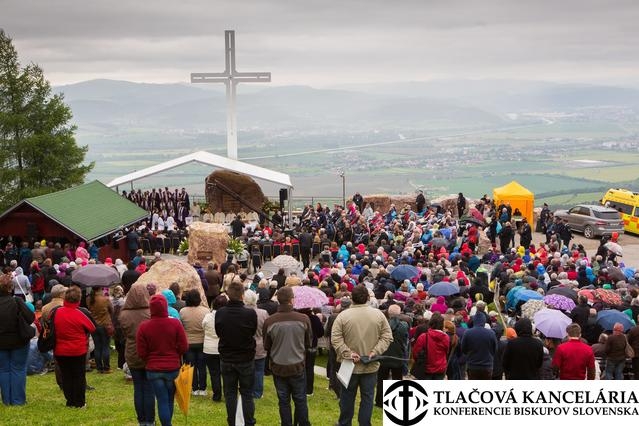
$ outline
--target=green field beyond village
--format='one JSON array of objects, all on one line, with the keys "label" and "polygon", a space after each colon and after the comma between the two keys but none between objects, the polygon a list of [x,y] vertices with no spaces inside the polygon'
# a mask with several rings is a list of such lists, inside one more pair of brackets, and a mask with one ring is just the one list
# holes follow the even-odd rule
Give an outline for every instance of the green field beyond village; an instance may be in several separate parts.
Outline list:
[{"label": "green field beyond village", "polygon": [[[273,135],[257,132],[240,132],[240,158],[257,165],[288,173],[292,176],[297,204],[319,199],[340,198],[342,190],[338,170],[346,170],[346,197],[358,191],[364,194],[414,194],[417,189],[423,189],[430,198],[462,192],[467,196],[478,198],[487,193],[491,196],[493,188],[516,180],[536,194],[535,205],[546,202],[554,208],[584,202],[598,202],[607,189],[613,186],[639,190],[639,143],[633,135],[639,127],[601,122],[595,123],[550,123],[513,126],[503,130],[470,130],[462,135],[442,130],[361,132],[326,135]],[[90,145],[88,157],[97,163],[90,177],[107,181],[122,174],[201,149],[224,155],[224,135],[157,135],[150,131],[141,130],[112,136],[114,143],[101,143],[90,135],[79,132],[78,141]],[[136,187],[147,188],[158,186],[185,186],[194,194],[202,194],[204,177],[211,171],[207,167],[191,164],[136,182]],[[264,184],[265,193],[271,197],[276,193],[276,189]],[[171,143],[177,137],[179,144]]]}]

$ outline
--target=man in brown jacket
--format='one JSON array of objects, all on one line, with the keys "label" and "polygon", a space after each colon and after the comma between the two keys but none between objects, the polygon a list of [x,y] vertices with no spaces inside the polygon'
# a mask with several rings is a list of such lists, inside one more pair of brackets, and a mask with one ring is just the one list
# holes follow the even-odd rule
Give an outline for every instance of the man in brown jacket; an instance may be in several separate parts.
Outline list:
[{"label": "man in brown jacket", "polygon": [[[310,347],[311,337],[311,324],[309,319],[306,315],[293,311],[294,294],[291,287],[283,287],[277,291],[277,297],[280,304],[277,313],[266,319],[263,326],[264,349],[270,353],[270,365],[279,402],[279,409],[282,426],[290,426],[294,424],[302,426],[310,426],[306,394],[305,362],[306,350]],[[291,397],[295,406],[295,422],[291,413]]]},{"label": "man in brown jacket", "polygon": [[604,349],[606,354],[606,361],[605,378],[608,380],[623,380],[623,373],[626,358],[625,349],[627,342],[626,337],[624,334],[624,326],[620,323],[615,323],[613,327],[613,334],[609,336],[606,341]]}]

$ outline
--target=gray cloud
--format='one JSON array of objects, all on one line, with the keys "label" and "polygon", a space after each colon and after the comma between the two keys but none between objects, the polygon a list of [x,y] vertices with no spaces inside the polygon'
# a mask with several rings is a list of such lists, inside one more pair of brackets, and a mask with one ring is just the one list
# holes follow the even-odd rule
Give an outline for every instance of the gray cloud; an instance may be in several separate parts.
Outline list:
[{"label": "gray cloud", "polygon": [[639,18],[639,2],[628,0],[609,2],[594,0],[533,1],[413,0],[394,2],[376,0],[324,1],[260,0],[172,1],[134,2],[123,0],[104,2],[85,2],[73,0],[3,0],[0,24],[12,37],[24,63],[32,61],[42,65],[49,79],[56,84],[92,78],[116,78],[155,82],[187,81],[191,71],[219,71],[223,66],[223,29],[236,29],[239,70],[272,71],[274,83],[319,85],[363,81],[423,80],[433,78],[533,78],[568,81],[621,82],[639,81],[639,33],[635,28]]}]

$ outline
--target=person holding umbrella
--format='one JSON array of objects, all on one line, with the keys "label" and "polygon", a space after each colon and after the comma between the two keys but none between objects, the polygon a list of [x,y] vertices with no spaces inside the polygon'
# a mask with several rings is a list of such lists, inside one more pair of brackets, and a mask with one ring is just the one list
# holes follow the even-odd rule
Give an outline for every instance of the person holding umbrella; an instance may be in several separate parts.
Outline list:
[{"label": "person holding umbrella", "polygon": [[114,329],[112,321],[113,309],[112,303],[108,297],[104,295],[102,288],[93,288],[91,293],[87,299],[87,306],[97,324],[97,328],[92,334],[95,346],[94,355],[98,373],[103,374],[111,374],[110,361],[110,341],[111,337],[114,333]]},{"label": "person holding umbrella", "polygon": [[581,327],[575,323],[571,323],[566,328],[566,332],[568,336],[568,341],[559,345],[555,351],[552,362],[553,369],[557,372],[560,380],[595,380],[595,359],[591,346],[581,341]]}]

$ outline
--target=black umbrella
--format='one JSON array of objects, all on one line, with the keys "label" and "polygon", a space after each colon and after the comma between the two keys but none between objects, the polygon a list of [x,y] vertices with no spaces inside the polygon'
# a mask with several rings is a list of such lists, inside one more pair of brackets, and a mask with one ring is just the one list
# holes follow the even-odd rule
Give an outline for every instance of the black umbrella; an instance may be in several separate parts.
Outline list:
[{"label": "black umbrella", "polygon": [[566,287],[555,286],[548,290],[547,294],[550,295],[554,294],[561,295],[567,297],[571,299],[575,302],[577,302],[578,296],[577,292],[574,290],[570,288]]},{"label": "black umbrella", "polygon": [[72,273],[72,281],[75,283],[85,287],[108,287],[121,281],[119,273],[115,268],[102,264],[90,264],[75,270]]}]

